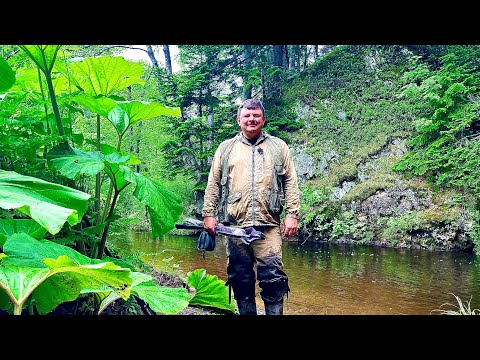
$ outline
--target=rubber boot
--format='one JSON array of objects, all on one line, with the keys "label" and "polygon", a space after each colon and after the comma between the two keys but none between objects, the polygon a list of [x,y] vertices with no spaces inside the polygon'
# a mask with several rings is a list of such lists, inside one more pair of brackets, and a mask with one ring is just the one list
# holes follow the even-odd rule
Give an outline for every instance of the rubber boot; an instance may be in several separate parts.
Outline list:
[{"label": "rubber boot", "polygon": [[237,301],[237,305],[239,313],[239,315],[257,315],[257,311],[256,306],[255,299],[248,298],[241,301]]},{"label": "rubber boot", "polygon": [[268,315],[283,315],[283,301],[279,301],[281,302],[271,303],[264,302],[265,308],[265,314]]}]

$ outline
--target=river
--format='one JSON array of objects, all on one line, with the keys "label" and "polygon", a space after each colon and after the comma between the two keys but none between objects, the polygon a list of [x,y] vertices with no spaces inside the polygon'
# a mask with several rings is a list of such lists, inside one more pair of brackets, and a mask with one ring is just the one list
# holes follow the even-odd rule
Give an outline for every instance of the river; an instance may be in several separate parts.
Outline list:
[{"label": "river", "polygon": [[[470,301],[471,309],[480,308],[480,281],[479,261],[474,255],[458,252],[434,252],[423,250],[394,249],[355,245],[345,245],[322,243],[300,243],[293,240],[283,244],[283,260],[291,291],[285,303],[284,315],[358,315],[362,314],[375,315],[436,315],[439,309],[454,309],[458,304],[453,294],[459,297],[465,305]],[[221,279],[226,281],[226,265],[225,236],[216,236],[216,250],[206,253],[205,260],[196,248],[197,237],[167,235],[159,240],[152,240],[150,233],[129,231],[123,236],[113,234],[109,240],[111,244],[132,254],[138,254],[142,260],[161,271],[174,269],[184,274],[195,269],[202,268]],[[263,310],[263,302],[258,294],[259,290],[257,285],[257,304],[260,314]]]}]

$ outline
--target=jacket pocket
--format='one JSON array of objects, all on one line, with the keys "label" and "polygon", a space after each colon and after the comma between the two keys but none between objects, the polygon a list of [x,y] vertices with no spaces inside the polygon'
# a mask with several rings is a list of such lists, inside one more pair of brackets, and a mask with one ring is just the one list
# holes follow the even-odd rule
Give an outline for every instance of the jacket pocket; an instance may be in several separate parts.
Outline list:
[{"label": "jacket pocket", "polygon": [[242,197],[242,193],[240,192],[236,192],[234,193],[229,195],[228,199],[228,203],[231,204],[235,203],[237,201]]},{"label": "jacket pocket", "polygon": [[285,205],[285,199],[283,183],[284,183],[284,175],[286,174],[286,170],[282,164],[275,164],[274,167],[272,183],[272,188],[269,195],[269,210],[271,214],[276,215],[281,214]]},{"label": "jacket pocket", "polygon": [[231,194],[228,197],[227,204],[228,202],[227,210],[229,221],[234,221],[237,219],[239,210],[238,207],[239,200],[240,200],[242,196],[242,192],[235,192]]},{"label": "jacket pocket", "polygon": [[270,213],[274,215],[278,215],[281,214],[285,205],[285,197],[283,191],[276,190],[272,190],[269,195],[269,209]]},{"label": "jacket pocket", "polygon": [[218,218],[219,222],[224,223],[228,223],[228,202],[227,204],[228,197],[227,199],[228,193],[228,176],[223,176],[221,180],[221,185],[220,189],[221,193],[221,197],[219,201],[219,205]]}]

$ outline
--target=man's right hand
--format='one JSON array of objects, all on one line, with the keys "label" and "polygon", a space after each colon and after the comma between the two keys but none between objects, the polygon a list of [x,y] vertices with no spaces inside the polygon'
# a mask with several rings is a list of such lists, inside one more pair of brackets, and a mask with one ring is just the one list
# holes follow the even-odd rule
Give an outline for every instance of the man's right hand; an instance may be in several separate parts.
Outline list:
[{"label": "man's right hand", "polygon": [[215,227],[219,224],[214,216],[208,216],[204,218],[204,227],[208,232],[209,233],[214,236],[217,236],[217,231],[216,233]]}]

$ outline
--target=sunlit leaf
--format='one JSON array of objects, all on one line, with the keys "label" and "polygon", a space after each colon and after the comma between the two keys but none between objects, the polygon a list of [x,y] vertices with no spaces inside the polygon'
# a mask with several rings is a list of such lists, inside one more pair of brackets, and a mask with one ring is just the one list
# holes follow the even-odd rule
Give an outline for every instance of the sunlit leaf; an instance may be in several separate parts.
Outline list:
[{"label": "sunlit leaf", "polygon": [[191,296],[185,288],[175,288],[164,286],[158,286],[152,281],[143,281],[132,287],[132,293],[133,293],[143,300],[157,313],[169,315],[170,314],[176,314],[187,307],[191,298]]},{"label": "sunlit leaf", "polygon": [[188,284],[196,290],[194,297],[190,300],[190,304],[194,305],[207,306],[228,310],[235,312],[236,308],[234,302],[229,303],[228,288],[223,280],[219,280],[217,276],[207,274],[205,269],[196,269],[195,271],[188,273]]},{"label": "sunlit leaf", "polygon": [[[131,288],[131,293],[135,295],[147,303],[153,311],[159,314],[172,315],[177,314],[188,306],[191,296],[185,288],[175,288],[156,285],[150,275],[138,272],[132,272],[131,276],[133,280]],[[99,314],[103,312],[111,303],[120,298],[114,291],[109,292],[105,292],[104,297],[100,305]]]},{"label": "sunlit leaf", "polygon": [[65,255],[80,265],[97,264],[103,262],[99,259],[93,259],[78,252],[72,248],[64,245],[61,245],[51,241],[43,239],[38,240],[25,234],[13,234],[7,238],[3,248],[8,257],[2,262],[5,264],[12,264],[21,266],[38,267],[46,267],[43,261],[46,258],[57,258],[60,256]]},{"label": "sunlit leaf", "polygon": [[116,102],[109,98],[103,96],[99,97],[95,97],[84,94],[73,97],[73,101],[77,102],[78,104],[83,106],[87,108],[94,113],[98,114],[104,117],[107,117],[108,113],[116,106]]},{"label": "sunlit leaf", "polygon": [[130,62],[119,56],[102,56],[100,57],[89,57],[77,62],[70,63],[69,67],[70,71],[69,75],[74,84],[88,95],[93,96],[103,95],[108,97],[134,84],[144,85],[144,80],[141,78],[145,70],[144,66],[137,62]]},{"label": "sunlit leaf", "polygon": [[35,63],[44,73],[51,71],[54,65],[56,58],[60,45],[18,45]]},{"label": "sunlit leaf", "polygon": [[16,209],[28,215],[46,229],[52,234],[58,233],[67,221],[71,225],[78,223],[87,209],[88,201],[91,195],[65,186],[52,183],[32,177],[21,175],[15,172],[0,170],[0,207],[6,209]]},{"label": "sunlit leaf", "polygon": [[117,131],[121,136],[128,128],[130,126],[140,121],[151,119],[160,116],[169,116],[180,117],[181,113],[179,108],[170,108],[157,103],[137,101],[127,101],[123,102],[117,102],[118,105],[108,113],[108,118],[114,126]]},{"label": "sunlit leaf", "polygon": [[12,69],[4,58],[0,57],[0,92],[4,92],[11,88],[15,83],[15,71]]},{"label": "sunlit leaf", "polygon": [[[37,286],[46,279],[50,271],[48,268],[33,268],[11,265],[7,265],[2,262],[0,265],[0,289],[3,289],[10,297],[10,299],[15,306],[19,307],[23,306],[23,304]],[[2,309],[8,311],[9,307]]]},{"label": "sunlit leaf", "polygon": [[[76,299],[84,288],[97,289],[103,290],[109,288],[125,300],[129,297],[132,280],[130,276],[130,269],[122,268],[110,262],[103,262],[98,259],[91,259],[70,248],[45,240],[38,241],[25,234],[14,234],[7,239],[4,248],[4,252],[7,256],[0,263],[0,288],[6,291],[17,308],[22,307],[31,294],[33,300],[39,313],[44,314],[48,313],[55,309],[59,304]],[[0,306],[5,304],[4,297],[0,297]],[[41,262],[43,266],[36,266]],[[8,311],[8,307],[3,309]]]},{"label": "sunlit leaf", "polygon": [[[139,164],[142,162],[133,154],[129,153],[125,151],[117,151],[116,148],[108,144],[101,144],[100,148],[101,152],[105,155],[109,155],[114,153],[118,153],[119,154],[123,157],[128,155],[129,159],[125,161],[120,162],[124,165],[134,165]],[[112,161],[110,156],[106,156],[107,161]]]}]

